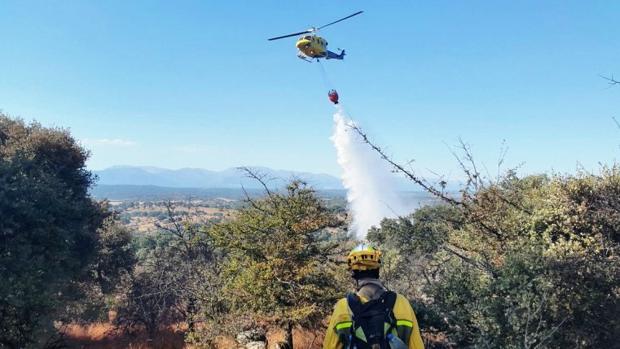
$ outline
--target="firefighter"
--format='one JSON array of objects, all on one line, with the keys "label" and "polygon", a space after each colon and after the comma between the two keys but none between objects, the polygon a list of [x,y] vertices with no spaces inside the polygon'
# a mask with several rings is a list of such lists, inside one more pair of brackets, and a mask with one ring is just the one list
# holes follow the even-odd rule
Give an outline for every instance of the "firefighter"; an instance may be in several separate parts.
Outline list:
[{"label": "firefighter", "polygon": [[348,295],[336,303],[323,344],[323,349],[348,349],[352,348],[361,349],[369,348],[374,349],[393,349],[398,348],[423,349],[423,344],[418,323],[414,312],[408,300],[403,296],[387,289],[379,279],[379,270],[381,263],[381,252],[368,244],[361,244],[352,250],[347,257],[348,267],[356,284],[356,292]]}]

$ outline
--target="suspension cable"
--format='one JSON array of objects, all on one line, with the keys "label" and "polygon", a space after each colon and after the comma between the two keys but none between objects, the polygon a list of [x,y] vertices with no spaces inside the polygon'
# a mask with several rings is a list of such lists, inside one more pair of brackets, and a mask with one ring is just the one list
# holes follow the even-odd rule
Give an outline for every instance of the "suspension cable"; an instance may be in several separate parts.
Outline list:
[{"label": "suspension cable", "polygon": [[330,80],[325,69],[325,68],[320,60],[317,60],[318,66],[319,64],[319,69],[324,82],[325,86],[328,90],[332,90],[333,89],[333,85]]}]

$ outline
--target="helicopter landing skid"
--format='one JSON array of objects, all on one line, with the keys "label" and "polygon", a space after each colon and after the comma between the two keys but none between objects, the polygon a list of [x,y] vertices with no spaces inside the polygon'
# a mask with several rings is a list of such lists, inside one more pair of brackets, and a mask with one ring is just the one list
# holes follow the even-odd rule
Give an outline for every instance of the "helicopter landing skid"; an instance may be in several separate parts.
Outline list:
[{"label": "helicopter landing skid", "polygon": [[296,56],[299,58],[309,63],[312,63],[312,60],[309,59],[304,55],[300,53]]}]

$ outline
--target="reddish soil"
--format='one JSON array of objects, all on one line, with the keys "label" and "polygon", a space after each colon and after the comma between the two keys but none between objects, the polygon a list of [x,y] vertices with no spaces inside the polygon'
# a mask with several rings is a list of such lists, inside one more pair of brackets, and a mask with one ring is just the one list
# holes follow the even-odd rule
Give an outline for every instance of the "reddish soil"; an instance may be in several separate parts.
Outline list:
[{"label": "reddish soil", "polygon": [[[183,336],[183,331],[177,328],[172,328],[165,330],[159,332],[156,337],[150,340],[143,331],[137,331],[131,334],[123,333],[117,330],[109,324],[105,323],[96,323],[87,325],[78,325],[74,324],[66,326],[64,330],[69,348],[108,349],[130,348],[131,349],[191,349],[193,347],[184,343]],[[323,337],[322,331],[317,331],[297,330],[294,331],[294,348],[316,349],[320,349],[322,345]],[[269,348],[273,348],[277,342],[281,340],[284,336],[283,331],[275,330],[270,330],[267,335]],[[237,347],[236,342],[231,338],[226,338],[222,337],[215,341],[217,349],[232,349]]]}]

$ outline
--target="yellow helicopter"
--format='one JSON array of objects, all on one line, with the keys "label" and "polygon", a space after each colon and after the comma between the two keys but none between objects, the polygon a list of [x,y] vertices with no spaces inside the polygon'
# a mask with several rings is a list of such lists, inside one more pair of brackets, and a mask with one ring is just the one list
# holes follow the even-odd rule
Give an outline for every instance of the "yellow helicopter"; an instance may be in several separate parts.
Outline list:
[{"label": "yellow helicopter", "polygon": [[[296,46],[298,50],[298,57],[307,61],[311,61],[311,59],[337,59],[342,60],[345,55],[345,50],[341,50],[339,54],[332,52],[327,49],[328,43],[325,39],[317,35],[316,34],[319,30],[357,15],[363,13],[363,11],[359,11],[350,15],[340,19],[317,28],[313,27],[305,31],[295,33],[271,38],[267,39],[270,41],[281,39],[294,36],[302,35],[297,41]],[[304,34],[311,34],[309,35],[303,35]]]}]

